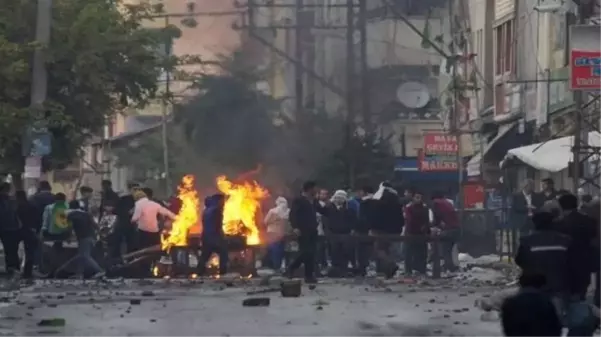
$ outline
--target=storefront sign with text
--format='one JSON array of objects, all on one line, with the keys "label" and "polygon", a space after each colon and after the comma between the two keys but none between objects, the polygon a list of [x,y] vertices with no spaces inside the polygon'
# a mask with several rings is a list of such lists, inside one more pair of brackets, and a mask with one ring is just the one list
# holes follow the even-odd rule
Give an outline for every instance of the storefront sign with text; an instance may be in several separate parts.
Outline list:
[{"label": "storefront sign with text", "polygon": [[424,153],[426,156],[431,155],[456,155],[458,150],[457,138],[451,135],[440,133],[429,133],[424,135]]},{"label": "storefront sign with text", "polygon": [[572,49],[570,52],[570,66],[571,74],[570,78],[571,90],[601,90],[601,51]]},{"label": "storefront sign with text", "polygon": [[424,155],[423,151],[420,150],[418,160],[419,170],[423,172],[442,172],[457,171],[458,169],[457,161],[455,156],[443,155]]}]

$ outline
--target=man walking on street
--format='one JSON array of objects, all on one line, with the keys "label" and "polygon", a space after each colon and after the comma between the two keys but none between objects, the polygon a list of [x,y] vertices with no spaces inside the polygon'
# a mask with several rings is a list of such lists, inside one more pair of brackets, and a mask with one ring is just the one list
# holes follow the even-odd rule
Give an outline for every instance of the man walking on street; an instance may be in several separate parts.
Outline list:
[{"label": "man walking on street", "polygon": [[225,195],[221,194],[216,194],[205,198],[205,208],[202,215],[203,226],[202,239],[202,250],[198,265],[198,274],[203,276],[206,272],[206,265],[213,254],[217,254],[219,258],[219,274],[224,276],[227,272],[228,256],[227,244],[225,241],[223,230],[223,213],[225,201]]},{"label": "man walking on street", "polygon": [[299,250],[298,256],[294,260],[289,266],[286,273],[288,277],[292,277],[295,271],[302,265],[304,265],[305,279],[306,283],[316,283],[315,268],[316,264],[315,260],[316,254],[318,234],[317,230],[318,226],[317,215],[318,211],[323,212],[321,208],[315,199],[316,189],[316,183],[312,181],[304,182],[301,196],[296,198],[292,203],[289,218],[295,234],[298,236]]},{"label": "man walking on street", "polygon": [[458,266],[455,265],[453,257],[453,251],[454,247],[458,241],[460,236],[459,220],[455,209],[452,203],[441,193],[435,193],[433,197],[432,207],[433,221],[433,226],[439,230],[441,251],[442,257],[444,262],[443,271],[453,273],[458,270]]},{"label": "man walking on street", "polygon": [[406,221],[405,234],[407,239],[405,243],[405,272],[408,276],[412,275],[414,271],[424,276],[426,275],[428,245],[426,236],[430,234],[430,221],[429,210],[424,201],[421,193],[415,192],[413,196],[413,201],[405,209],[405,215]]},{"label": "man walking on street", "polygon": [[20,264],[18,252],[18,248],[20,240],[20,225],[16,211],[16,206],[11,199],[10,196],[11,185],[8,183],[0,183],[0,240],[4,248],[5,266],[7,274],[11,275],[20,270]]}]

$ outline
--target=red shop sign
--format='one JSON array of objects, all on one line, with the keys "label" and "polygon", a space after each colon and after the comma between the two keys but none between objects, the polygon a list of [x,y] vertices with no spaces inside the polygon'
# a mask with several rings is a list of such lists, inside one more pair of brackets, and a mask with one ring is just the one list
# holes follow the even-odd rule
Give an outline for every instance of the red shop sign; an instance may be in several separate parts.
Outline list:
[{"label": "red shop sign", "polygon": [[424,153],[426,156],[431,155],[456,155],[458,150],[458,145],[456,136],[440,133],[429,133],[424,135]]},{"label": "red shop sign", "polygon": [[577,50],[572,49],[570,52],[570,90],[601,90],[601,51]]},{"label": "red shop sign", "polygon": [[418,165],[419,171],[426,172],[448,172],[457,171],[458,167],[456,157],[445,155],[439,156],[441,155],[424,155],[420,149],[418,156]]}]

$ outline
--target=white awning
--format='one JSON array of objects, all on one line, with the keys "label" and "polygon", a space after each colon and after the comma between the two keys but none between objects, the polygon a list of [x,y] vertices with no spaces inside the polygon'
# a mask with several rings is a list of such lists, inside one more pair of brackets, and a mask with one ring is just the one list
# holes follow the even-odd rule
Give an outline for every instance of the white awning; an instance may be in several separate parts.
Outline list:
[{"label": "white awning", "polygon": [[[514,122],[505,125],[501,125],[498,130],[497,135],[489,142],[485,145],[483,151],[484,155],[486,155],[496,142],[509,132],[518,122]],[[477,153],[470,159],[466,165],[467,176],[470,177],[478,176],[481,174],[480,169],[480,163],[482,159],[481,153]]]},{"label": "white awning", "polygon": [[[534,144],[509,150],[506,156],[507,159],[517,158],[524,163],[538,170],[552,172],[558,172],[567,168],[573,157],[572,153],[573,141],[574,136],[568,136],[541,143]],[[589,132],[588,139],[589,146],[600,146],[601,142],[601,134],[595,131]]]}]

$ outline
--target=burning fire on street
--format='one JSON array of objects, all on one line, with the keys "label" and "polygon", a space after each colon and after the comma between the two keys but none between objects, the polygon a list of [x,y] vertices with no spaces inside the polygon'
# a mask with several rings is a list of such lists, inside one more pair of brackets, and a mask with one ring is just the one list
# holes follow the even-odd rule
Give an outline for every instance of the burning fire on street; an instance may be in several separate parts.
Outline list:
[{"label": "burning fire on street", "polygon": [[[253,180],[240,179],[240,181],[230,181],[226,176],[219,176],[216,180],[217,189],[226,196],[224,210],[222,227],[225,236],[243,243],[230,248],[230,255],[234,254],[234,258],[230,258],[231,264],[240,263],[252,263],[254,269],[254,255],[247,252],[247,248],[261,244],[261,233],[259,227],[260,220],[262,216],[261,209],[261,201],[270,195],[267,190]],[[158,276],[165,273],[160,270],[160,265],[173,264],[179,264],[190,265],[190,253],[196,249],[189,249],[190,233],[193,228],[201,224],[201,200],[195,186],[195,179],[193,175],[186,175],[182,180],[178,188],[178,198],[182,201],[182,206],[169,230],[164,232],[161,238],[161,248],[169,257],[160,261],[153,269],[153,275]],[[217,256],[213,256],[208,263],[209,269],[217,270],[219,265]],[[176,256],[185,256],[183,262]],[[171,254],[175,248],[177,254]]]}]

